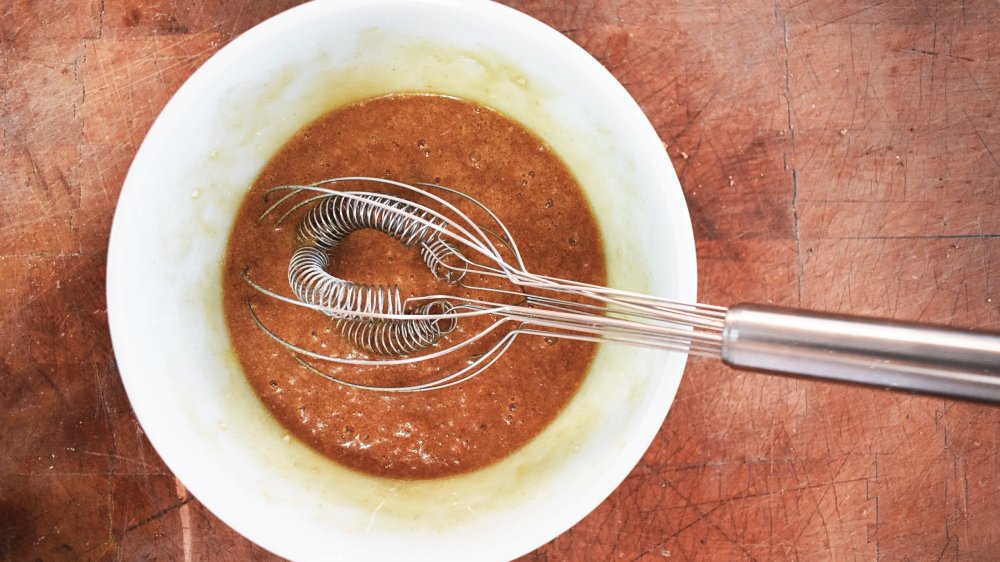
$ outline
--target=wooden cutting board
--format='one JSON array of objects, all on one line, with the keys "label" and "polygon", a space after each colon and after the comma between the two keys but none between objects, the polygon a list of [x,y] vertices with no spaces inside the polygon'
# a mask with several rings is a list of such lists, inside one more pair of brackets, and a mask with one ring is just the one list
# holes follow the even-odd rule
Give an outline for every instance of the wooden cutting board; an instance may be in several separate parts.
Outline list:
[{"label": "wooden cutting board", "polygon": [[[684,185],[698,243],[701,300],[717,304],[756,301],[1000,329],[1000,5],[994,2],[761,2],[738,0],[723,3],[611,1],[549,3],[535,0],[509,3],[562,31],[608,67],[639,102],[657,129]],[[154,118],[186,77],[234,36],[295,2],[14,0],[0,7],[0,320],[0,559],[263,559],[270,556],[219,522],[173,478],[143,435],[124,395],[109,340],[104,293],[105,256],[113,210],[127,167]],[[995,559],[1000,557],[1000,408],[737,372],[707,360],[692,360],[668,419],[650,450],[617,491],[585,520],[525,560],[791,559]]]}]

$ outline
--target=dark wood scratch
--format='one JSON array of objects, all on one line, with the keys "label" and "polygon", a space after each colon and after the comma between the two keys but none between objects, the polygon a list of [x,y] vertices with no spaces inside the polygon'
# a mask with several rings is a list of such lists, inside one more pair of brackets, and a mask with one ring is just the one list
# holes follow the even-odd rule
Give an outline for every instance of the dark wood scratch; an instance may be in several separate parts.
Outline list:
[{"label": "dark wood scratch", "polygon": [[138,528],[153,522],[189,503],[194,500],[193,496],[171,505],[149,516],[126,527],[125,532],[126,534]]}]

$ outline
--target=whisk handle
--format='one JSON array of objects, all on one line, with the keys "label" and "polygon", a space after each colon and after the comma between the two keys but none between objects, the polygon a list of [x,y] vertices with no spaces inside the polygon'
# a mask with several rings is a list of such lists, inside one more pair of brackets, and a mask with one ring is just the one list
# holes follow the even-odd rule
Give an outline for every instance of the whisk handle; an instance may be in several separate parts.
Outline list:
[{"label": "whisk handle", "polygon": [[733,367],[776,372],[979,401],[1000,403],[1000,334],[922,324],[808,311],[761,305],[743,304],[729,308],[726,316],[722,347],[722,360]]}]

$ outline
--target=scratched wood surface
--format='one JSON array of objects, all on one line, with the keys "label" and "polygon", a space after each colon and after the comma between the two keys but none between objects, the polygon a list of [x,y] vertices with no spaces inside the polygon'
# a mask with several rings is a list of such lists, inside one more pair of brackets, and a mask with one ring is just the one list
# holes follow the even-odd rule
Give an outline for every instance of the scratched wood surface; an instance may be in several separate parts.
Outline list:
[{"label": "scratched wood surface", "polygon": [[[679,173],[696,228],[701,299],[721,305],[749,300],[1000,329],[1000,4],[993,1],[792,2],[788,0],[509,2],[566,34],[606,65],[636,98],[659,133]],[[128,165],[155,116],[188,75],[234,36],[295,2],[182,2],[174,0],[8,0],[0,5],[0,360],[0,559],[267,559],[271,556],[224,526],[175,480],[143,436],[124,395],[109,340],[104,293],[105,256],[113,210]],[[574,528],[528,556],[525,560],[794,559],[997,559],[1000,555],[1000,408],[731,371],[712,361],[692,361],[668,419],[645,457],[612,496]]]}]

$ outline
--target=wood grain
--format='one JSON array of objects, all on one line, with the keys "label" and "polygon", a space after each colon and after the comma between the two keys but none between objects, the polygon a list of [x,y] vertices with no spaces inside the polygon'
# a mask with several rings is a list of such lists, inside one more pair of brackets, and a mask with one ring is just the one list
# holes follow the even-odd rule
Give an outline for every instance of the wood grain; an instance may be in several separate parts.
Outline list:
[{"label": "wood grain", "polygon": [[[627,87],[655,126],[682,179],[698,242],[701,299],[718,304],[759,301],[1000,329],[1000,12],[997,2],[806,2],[738,0],[728,3],[619,1],[548,2],[525,0],[508,3],[560,30],[595,56]],[[172,0],[11,0],[0,6],[0,315],[0,559],[265,559],[271,556],[221,524],[173,478],[146,440],[125,398],[109,342],[104,294],[105,255],[113,210],[127,167],[155,116],[188,75],[238,33],[295,3],[288,1],[186,3]],[[571,530],[524,558],[528,560],[792,559],[977,560],[1000,558],[1000,409],[985,406],[737,372],[707,360],[693,360],[666,422],[644,458],[612,496]]]}]

